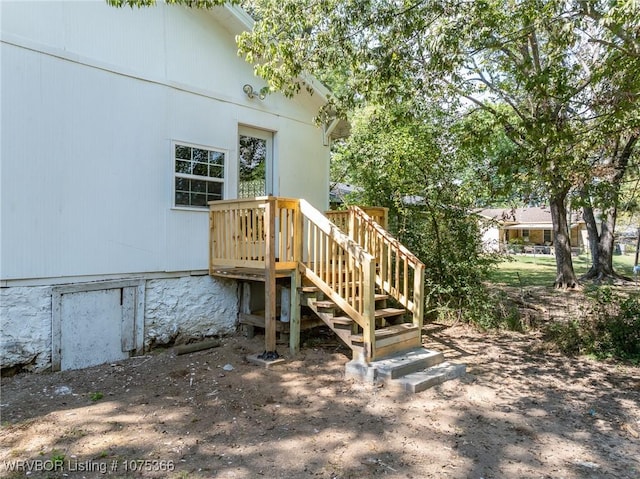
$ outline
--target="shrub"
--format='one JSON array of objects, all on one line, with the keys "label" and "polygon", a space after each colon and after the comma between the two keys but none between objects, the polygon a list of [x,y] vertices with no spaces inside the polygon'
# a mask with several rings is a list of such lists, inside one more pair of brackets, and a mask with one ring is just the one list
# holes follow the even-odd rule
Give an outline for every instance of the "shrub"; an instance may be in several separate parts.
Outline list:
[{"label": "shrub", "polygon": [[636,294],[626,297],[606,287],[598,289],[588,297],[592,310],[582,318],[564,323],[557,323],[551,326],[547,332],[547,338],[558,346],[560,350],[568,354],[590,354],[600,359],[611,358],[640,362],[640,295]]}]

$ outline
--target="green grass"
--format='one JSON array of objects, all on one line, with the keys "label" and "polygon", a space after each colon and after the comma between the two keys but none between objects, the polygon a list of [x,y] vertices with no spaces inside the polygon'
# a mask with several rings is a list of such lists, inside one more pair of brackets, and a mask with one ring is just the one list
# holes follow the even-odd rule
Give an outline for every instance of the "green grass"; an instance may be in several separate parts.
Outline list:
[{"label": "green grass", "polygon": [[[556,272],[555,259],[554,255],[538,255],[534,256],[512,255],[512,261],[506,260],[498,265],[498,269],[490,276],[490,282],[512,286],[550,286],[554,283]],[[623,256],[617,254],[613,258],[614,268],[620,273],[632,277],[633,273],[634,254],[627,254]],[[587,253],[573,258],[574,269],[578,277],[587,272],[590,266],[591,258]]]}]

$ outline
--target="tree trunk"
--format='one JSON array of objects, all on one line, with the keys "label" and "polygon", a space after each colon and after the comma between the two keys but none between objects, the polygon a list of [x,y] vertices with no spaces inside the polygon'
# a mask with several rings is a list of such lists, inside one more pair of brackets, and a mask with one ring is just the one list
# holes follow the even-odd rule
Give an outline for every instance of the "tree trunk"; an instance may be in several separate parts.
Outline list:
[{"label": "tree trunk", "polygon": [[589,247],[591,258],[591,266],[589,271],[584,275],[586,276],[597,269],[597,265],[599,261],[599,254],[598,250],[599,240],[599,236],[596,219],[590,199],[586,189],[581,190],[581,196],[585,206],[583,206],[583,216],[586,226],[588,235]]},{"label": "tree trunk", "polygon": [[578,283],[573,266],[569,230],[567,218],[566,200],[567,190],[563,190],[550,197],[550,205],[553,227],[555,256],[556,262],[556,279],[554,285],[557,288],[573,288],[577,287]]},{"label": "tree trunk", "polygon": [[580,279],[581,281],[586,280],[593,280],[598,283],[611,278],[618,277],[613,268],[614,237],[615,225],[617,217],[617,208],[610,208],[602,213],[600,233],[598,233],[592,206],[583,206],[583,213],[589,236],[589,241],[591,252],[591,267]]},{"label": "tree trunk", "polygon": [[635,257],[634,262],[634,274],[636,269],[635,267],[637,267],[639,262],[640,248],[640,228],[638,228],[637,234],[638,234],[636,246]]},{"label": "tree trunk", "polygon": [[598,268],[599,275],[606,277],[610,277],[614,276],[613,263],[614,243],[615,239],[614,235],[617,216],[617,206],[606,209],[602,214],[600,239],[598,251],[599,255]]},{"label": "tree trunk", "polygon": [[583,206],[584,218],[586,222],[591,250],[592,264],[588,272],[579,279],[584,280],[593,280],[597,283],[615,278],[630,279],[616,273],[613,267],[613,258],[615,237],[614,237],[621,183],[638,139],[638,135],[631,135],[620,151],[617,147],[611,162],[614,172],[610,178],[611,189],[608,197],[604,198],[604,203],[610,206],[603,208],[602,212],[600,233],[598,235],[593,209],[587,191],[583,189],[582,196],[587,206]]}]

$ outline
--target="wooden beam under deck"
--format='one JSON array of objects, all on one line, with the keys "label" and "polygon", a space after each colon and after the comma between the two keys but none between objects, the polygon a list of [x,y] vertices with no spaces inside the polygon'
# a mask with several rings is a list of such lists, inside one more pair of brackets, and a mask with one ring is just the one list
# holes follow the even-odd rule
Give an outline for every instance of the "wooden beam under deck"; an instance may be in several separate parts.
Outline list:
[{"label": "wooden beam under deck", "polygon": [[[212,276],[224,278],[246,280],[264,282],[266,277],[265,270],[258,268],[247,268],[241,267],[237,268],[229,267],[224,267],[218,268],[214,267],[210,273]],[[289,278],[296,267],[278,267],[278,263],[276,263],[276,267],[275,276],[277,279],[282,278]]]},{"label": "wooden beam under deck", "polygon": [[[263,314],[259,314],[239,313],[239,323],[247,325],[265,329],[265,318]],[[326,326],[325,322],[318,318],[301,318],[299,326],[300,330],[306,330],[321,326]],[[288,322],[276,321],[276,331],[282,333],[289,333],[292,325]]]}]

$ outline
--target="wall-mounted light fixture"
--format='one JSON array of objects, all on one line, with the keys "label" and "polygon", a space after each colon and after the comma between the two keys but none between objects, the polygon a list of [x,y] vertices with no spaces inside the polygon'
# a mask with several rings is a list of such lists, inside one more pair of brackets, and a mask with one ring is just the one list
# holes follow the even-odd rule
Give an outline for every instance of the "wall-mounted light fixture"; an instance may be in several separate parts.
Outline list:
[{"label": "wall-mounted light fixture", "polygon": [[263,101],[266,97],[266,94],[262,88],[260,91],[255,91],[251,84],[245,84],[243,87],[243,92],[246,94],[249,99],[258,98]]}]

